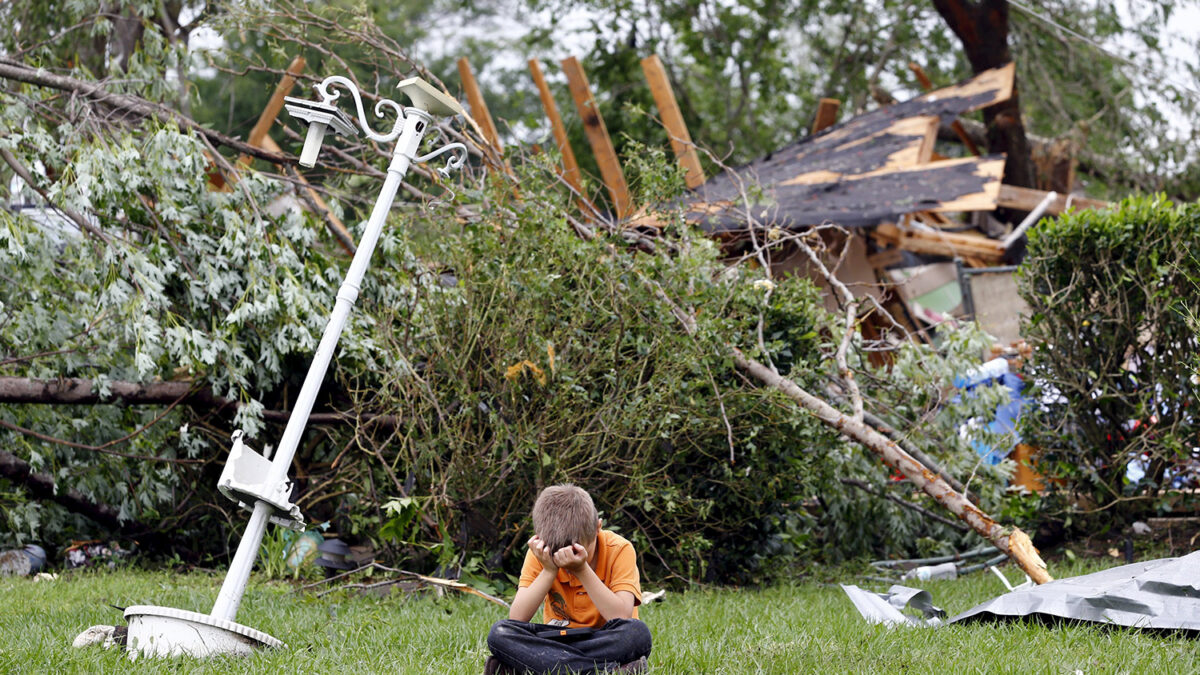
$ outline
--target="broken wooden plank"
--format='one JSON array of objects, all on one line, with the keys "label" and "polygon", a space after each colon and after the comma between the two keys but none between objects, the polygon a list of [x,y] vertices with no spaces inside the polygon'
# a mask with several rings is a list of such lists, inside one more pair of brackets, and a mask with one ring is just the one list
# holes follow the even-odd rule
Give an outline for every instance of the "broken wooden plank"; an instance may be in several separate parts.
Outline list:
[{"label": "broken wooden plank", "polygon": [[543,107],[551,126],[551,130],[562,159],[563,170],[561,174],[563,179],[581,198],[586,200],[583,190],[580,170],[556,103],[541,70],[540,65],[537,59],[530,59],[528,63],[534,82],[538,89]]},{"label": "broken wooden plank", "polygon": [[881,223],[874,229],[872,234],[879,242],[912,252],[950,257],[974,258],[985,264],[999,264],[1003,259],[1005,251],[1000,242],[979,235],[907,229],[891,223]]},{"label": "broken wooden plank", "polygon": [[[1048,193],[1044,191],[1034,189],[1001,184],[997,197],[997,206],[1023,211],[1031,211],[1038,206]],[[1085,197],[1061,195],[1051,203],[1045,212],[1052,215],[1057,215],[1066,211],[1068,202],[1073,209],[1103,209],[1111,206],[1109,202]]]},{"label": "broken wooden plank", "polygon": [[[299,187],[304,191],[304,195],[312,204],[325,222],[327,227],[344,250],[352,256],[356,251],[356,244],[353,237],[344,224],[333,212],[318,192],[312,187],[301,173],[293,170],[291,177],[299,183]],[[273,152],[283,152],[270,136],[266,135],[262,139],[262,147]]]},{"label": "broken wooden plank", "polygon": [[485,140],[498,152],[502,154],[504,149],[486,103],[466,57],[462,57],[456,61],[464,92],[467,96],[471,116],[477,124]]},{"label": "broken wooden plank", "polygon": [[[978,147],[966,132],[960,121],[956,120],[951,122],[951,127],[972,156],[982,156]],[[915,74],[922,87],[925,91],[929,91],[933,89],[933,84],[926,74],[921,66],[914,62],[910,62],[909,67]]]},{"label": "broken wooden plank", "polygon": [[663,124],[669,136],[677,160],[686,173],[685,179],[687,187],[694,188],[704,183],[706,179],[696,149],[682,115],[665,70],[657,54],[653,54],[641,60],[643,71],[652,93]]},{"label": "broken wooden plank", "polygon": [[1036,467],[1036,457],[1041,454],[1040,448],[1023,443],[1017,443],[1010,455],[1016,466],[1014,473],[1010,481],[1011,485],[1023,488],[1030,493],[1042,493],[1045,489],[1045,482],[1041,474]]},{"label": "broken wooden plank", "polygon": [[821,98],[818,104],[817,110],[812,127],[812,134],[816,134],[836,124],[841,103],[840,99],[832,98]]},{"label": "broken wooden plank", "polygon": [[[283,107],[285,98],[293,89],[297,78],[304,70],[306,62],[303,56],[296,56],[288,67],[247,138],[249,144],[260,147],[264,147],[262,143]],[[250,159],[244,155],[239,158],[239,163],[244,163]]]},{"label": "broken wooden plank", "polygon": [[627,184],[614,147],[592,93],[585,73],[576,57],[570,57],[560,62],[568,81],[568,85],[584,126],[585,132],[599,166],[602,177],[612,199],[615,212],[618,219],[623,219],[633,211]]}]

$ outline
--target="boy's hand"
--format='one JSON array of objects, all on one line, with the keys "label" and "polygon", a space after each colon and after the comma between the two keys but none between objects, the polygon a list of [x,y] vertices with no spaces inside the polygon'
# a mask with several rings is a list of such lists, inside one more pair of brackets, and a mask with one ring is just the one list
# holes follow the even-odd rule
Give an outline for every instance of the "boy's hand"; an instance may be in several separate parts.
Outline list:
[{"label": "boy's hand", "polygon": [[579,572],[588,562],[588,554],[586,549],[581,545],[574,542],[571,546],[561,548],[553,553],[553,561],[557,567],[575,573]]},{"label": "boy's hand", "polygon": [[528,548],[534,555],[545,569],[551,571],[556,571],[558,566],[554,561],[554,552],[549,550],[549,545],[538,536],[534,535],[527,543]]}]

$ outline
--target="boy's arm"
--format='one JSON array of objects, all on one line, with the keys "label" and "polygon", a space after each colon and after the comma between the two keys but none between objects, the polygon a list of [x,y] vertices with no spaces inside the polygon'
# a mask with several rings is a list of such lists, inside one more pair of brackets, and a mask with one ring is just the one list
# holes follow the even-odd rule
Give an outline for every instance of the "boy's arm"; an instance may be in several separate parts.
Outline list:
[{"label": "boy's arm", "polygon": [[555,553],[554,562],[574,575],[579,579],[592,602],[606,621],[619,618],[626,619],[632,618],[636,598],[632,592],[625,590],[613,591],[605,585],[587,562],[587,553],[583,546],[576,544],[569,550],[565,548]]},{"label": "boy's arm", "polygon": [[558,572],[544,567],[531,585],[518,588],[510,607],[509,619],[527,622],[531,620],[545,599]]},{"label": "boy's arm", "polygon": [[510,607],[509,618],[520,621],[530,621],[545,599],[557,575],[557,568],[547,546],[540,537],[534,536],[527,543],[529,550],[542,566],[537,576],[530,585],[518,588]]}]

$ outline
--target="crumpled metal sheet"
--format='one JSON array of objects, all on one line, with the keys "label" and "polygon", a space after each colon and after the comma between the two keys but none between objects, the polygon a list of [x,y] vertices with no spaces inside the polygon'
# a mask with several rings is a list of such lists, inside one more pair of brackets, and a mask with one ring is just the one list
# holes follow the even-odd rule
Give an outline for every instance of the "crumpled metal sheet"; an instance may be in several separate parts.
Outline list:
[{"label": "crumpled metal sheet", "polygon": [[1200,550],[1180,558],[1168,558],[1134,563],[1082,576],[1062,579],[1008,593],[988,601],[952,618],[948,623],[993,620],[1008,620],[1024,617],[1033,617],[1091,622],[1132,628],[1185,630],[1200,633]]},{"label": "crumpled metal sheet", "polygon": [[[843,585],[842,588],[863,617],[873,624],[881,623],[889,626],[902,625],[912,625],[932,627],[939,625],[946,614],[943,609],[933,606],[931,596],[928,591],[893,584],[887,593],[881,594],[864,590],[854,585]],[[901,612],[907,607],[920,610],[924,616],[924,620]]]}]

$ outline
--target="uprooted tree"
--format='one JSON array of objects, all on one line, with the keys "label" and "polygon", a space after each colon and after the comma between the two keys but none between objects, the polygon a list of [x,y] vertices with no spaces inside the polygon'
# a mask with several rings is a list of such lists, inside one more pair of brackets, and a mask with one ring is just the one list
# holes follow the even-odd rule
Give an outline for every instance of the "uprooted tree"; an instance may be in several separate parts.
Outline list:
[{"label": "uprooted tree", "polygon": [[[896,347],[893,368],[871,369],[855,327],[856,303],[843,297],[839,316],[821,310],[816,288],[802,279],[770,280],[761,266],[723,261],[718,247],[669,213],[658,236],[632,235],[599,218],[581,220],[549,157],[508,157],[520,190],[473,133],[448,127],[444,132],[473,142],[477,167],[452,188],[417,177],[386,231],[294,470],[301,508],[346,536],[392,547],[396,554],[470,569],[484,559],[511,561],[527,535],[526,512],[537,487],[573,479],[593,489],[608,521],[641,543],[653,570],[684,579],[761,578],[805,551],[831,556],[937,550],[961,543],[963,526],[931,513],[925,492],[1039,575],[1018,531],[1009,532],[984,515],[999,504],[1002,475],[978,461],[956,432],[960,422],[995,407],[994,395],[946,401],[943,385],[974,358],[981,344],[968,334],[951,335],[940,352],[913,343]],[[1,146],[6,166],[29,181],[24,215],[1,215],[0,251],[9,280],[2,292],[0,411],[6,448],[6,530],[22,538],[90,533],[114,514],[122,534],[183,548],[219,557],[237,512],[212,489],[233,428],[270,445],[295,393],[346,261],[320,216],[276,207],[296,181],[272,167],[284,159],[196,126],[158,101],[113,92],[76,74],[47,73],[6,58]],[[382,154],[368,143],[335,150],[332,209],[352,221]],[[681,182],[660,153],[646,149],[630,165],[641,203],[664,203]],[[971,488],[982,508],[865,422],[885,416],[949,476],[978,475]],[[765,242],[758,248],[791,247],[831,266],[838,256],[796,236]],[[407,72],[408,58],[367,24],[356,24],[393,64],[385,72]],[[264,158],[260,170],[241,169],[221,149]],[[848,400],[853,413],[840,413],[821,398]],[[897,484],[880,458],[907,478]]]}]

